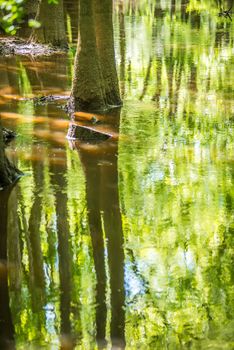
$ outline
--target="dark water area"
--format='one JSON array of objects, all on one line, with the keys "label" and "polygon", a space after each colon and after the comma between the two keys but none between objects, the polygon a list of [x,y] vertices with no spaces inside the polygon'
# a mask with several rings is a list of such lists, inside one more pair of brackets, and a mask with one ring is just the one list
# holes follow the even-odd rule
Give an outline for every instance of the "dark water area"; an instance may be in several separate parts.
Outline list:
[{"label": "dark water area", "polygon": [[[124,103],[122,108],[97,117],[104,121],[98,127],[115,135],[104,142],[67,141],[69,118],[62,107],[70,93],[72,83],[75,45],[65,54],[37,58],[15,57],[0,57],[0,113],[2,125],[17,132],[17,138],[7,149],[8,156],[25,174],[13,189],[0,192],[0,349],[234,349],[234,220],[234,190],[233,87],[234,21],[218,16],[219,8],[215,1],[115,1],[114,20],[116,58],[122,96]],[[66,1],[66,17],[68,36],[71,42],[76,42],[76,9],[72,1]],[[55,95],[62,98],[45,105],[31,98],[43,95]],[[228,1],[223,3],[224,8],[230,5]]]}]

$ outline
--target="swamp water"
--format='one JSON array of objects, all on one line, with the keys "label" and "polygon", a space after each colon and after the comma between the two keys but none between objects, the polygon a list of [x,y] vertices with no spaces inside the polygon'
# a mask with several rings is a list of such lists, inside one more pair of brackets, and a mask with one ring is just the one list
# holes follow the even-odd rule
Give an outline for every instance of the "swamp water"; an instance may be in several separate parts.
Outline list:
[{"label": "swamp water", "polygon": [[[0,336],[10,339],[10,348],[23,349],[211,349],[234,349],[234,250],[234,200],[233,79],[233,21],[216,16],[219,9],[206,2],[199,12],[181,2],[160,1],[116,3],[114,19],[116,54],[124,107],[104,118],[118,136],[101,143],[67,142],[68,118],[61,106],[63,101],[44,105],[26,98],[47,94],[69,96],[72,78],[74,49],[67,54],[40,58],[0,57],[0,109],[3,126],[16,131],[18,136],[8,149],[8,155],[25,174],[11,192],[0,192],[0,255]],[[5,260],[9,266],[6,273]],[[70,38],[75,28],[70,29]]]}]

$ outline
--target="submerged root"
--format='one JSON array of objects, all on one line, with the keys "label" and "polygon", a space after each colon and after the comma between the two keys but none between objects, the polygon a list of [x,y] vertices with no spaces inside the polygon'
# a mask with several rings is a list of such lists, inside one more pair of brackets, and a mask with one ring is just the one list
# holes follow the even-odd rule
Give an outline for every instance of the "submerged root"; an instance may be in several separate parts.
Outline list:
[{"label": "submerged root", "polygon": [[5,145],[6,145],[12,141],[16,136],[16,133],[11,130],[4,128],[2,128],[3,136],[3,141]]},{"label": "submerged root", "polygon": [[4,148],[1,150],[0,169],[0,190],[1,190],[6,187],[15,183],[23,174],[7,157],[5,154],[5,149],[10,142],[16,137],[16,134],[12,131],[8,129],[4,128],[2,128],[2,132],[3,142],[2,147]]}]

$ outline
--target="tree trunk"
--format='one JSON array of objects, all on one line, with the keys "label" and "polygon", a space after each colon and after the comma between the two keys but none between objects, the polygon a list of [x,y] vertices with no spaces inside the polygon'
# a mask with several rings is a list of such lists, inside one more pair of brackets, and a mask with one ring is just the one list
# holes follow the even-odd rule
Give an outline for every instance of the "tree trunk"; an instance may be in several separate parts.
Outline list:
[{"label": "tree trunk", "polygon": [[79,39],[75,61],[75,73],[72,88],[71,98],[76,110],[102,110],[106,109],[106,103],[103,78],[99,59],[97,51],[94,22],[93,7],[93,0],[80,0],[79,36]]},{"label": "tree trunk", "polygon": [[14,165],[10,163],[5,154],[5,148],[3,136],[3,130],[0,124],[0,188],[2,188],[11,184],[19,177],[20,172],[16,169]]},{"label": "tree trunk", "polygon": [[119,39],[120,55],[121,59],[120,64],[120,83],[121,97],[124,98],[125,94],[125,78],[126,58],[126,36],[125,25],[124,6],[123,2],[122,0],[119,4]]},{"label": "tree trunk", "polygon": [[78,26],[79,12],[79,0],[64,0],[64,6],[66,17],[66,22],[67,20],[68,15],[69,17],[71,28],[71,41],[73,44],[76,39],[77,41],[78,36],[78,30],[79,24]]},{"label": "tree trunk", "polygon": [[41,27],[37,29],[33,29],[30,39],[32,41],[39,42],[45,44],[50,44],[54,46],[67,47],[67,40],[65,26],[65,21],[63,5],[63,0],[58,0],[58,4],[48,4],[48,0],[41,0],[41,2],[35,19],[41,23]]},{"label": "tree trunk", "polygon": [[113,31],[112,20],[112,0],[105,0],[103,4],[99,4],[96,0],[80,0],[79,23],[79,39],[75,63],[75,71],[71,95],[70,110],[98,111],[102,111],[121,104],[115,60]]},{"label": "tree trunk", "polygon": [[31,33],[31,29],[28,24],[28,21],[31,19],[35,19],[37,13],[39,8],[40,2],[39,0],[26,0],[25,4],[24,5],[24,13],[23,22],[20,26],[19,30],[17,34],[19,37],[28,38],[29,38]]},{"label": "tree trunk", "polygon": [[113,9],[113,5],[112,0],[94,0],[95,28],[98,53],[102,69],[103,77],[104,78],[105,94],[108,105],[115,106],[121,106],[121,101],[119,89],[119,85],[116,67],[115,56],[114,43],[113,22],[112,15]]}]

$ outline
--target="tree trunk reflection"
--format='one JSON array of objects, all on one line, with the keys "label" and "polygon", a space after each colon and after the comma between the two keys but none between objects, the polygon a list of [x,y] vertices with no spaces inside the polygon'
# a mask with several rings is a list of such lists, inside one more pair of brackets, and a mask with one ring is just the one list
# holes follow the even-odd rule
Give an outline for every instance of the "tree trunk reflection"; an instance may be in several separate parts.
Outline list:
[{"label": "tree trunk reflection", "polygon": [[10,193],[10,189],[0,192],[0,210],[1,214],[0,227],[0,349],[9,350],[14,348],[14,330],[9,303],[8,273],[7,269],[7,237],[8,215],[8,201]]},{"label": "tree trunk reflection", "polygon": [[61,318],[60,331],[62,336],[69,337],[71,333],[70,311],[71,307],[71,261],[72,261],[70,245],[69,241],[70,233],[69,225],[68,221],[67,200],[67,195],[64,190],[66,187],[66,181],[64,175],[65,170],[63,165],[57,165],[54,169],[52,164],[50,167],[51,175],[51,184],[53,185],[55,197],[55,203],[57,222],[58,247],[59,263],[60,294],[60,314]]},{"label": "tree trunk reflection", "polygon": [[[110,328],[112,344],[121,348],[125,348],[125,320],[124,305],[125,301],[124,280],[124,258],[123,243],[124,243],[118,193],[118,172],[117,165],[118,143],[111,140],[90,146],[89,144],[74,143],[77,149],[84,169],[86,180],[86,184],[87,204],[94,260],[97,281],[96,290],[96,336],[100,349],[105,345],[107,314],[107,277],[109,272],[111,308],[111,321]],[[115,126],[118,131],[119,125],[119,111],[115,111]],[[108,272],[107,274],[105,261],[106,257],[108,261]]]}]

